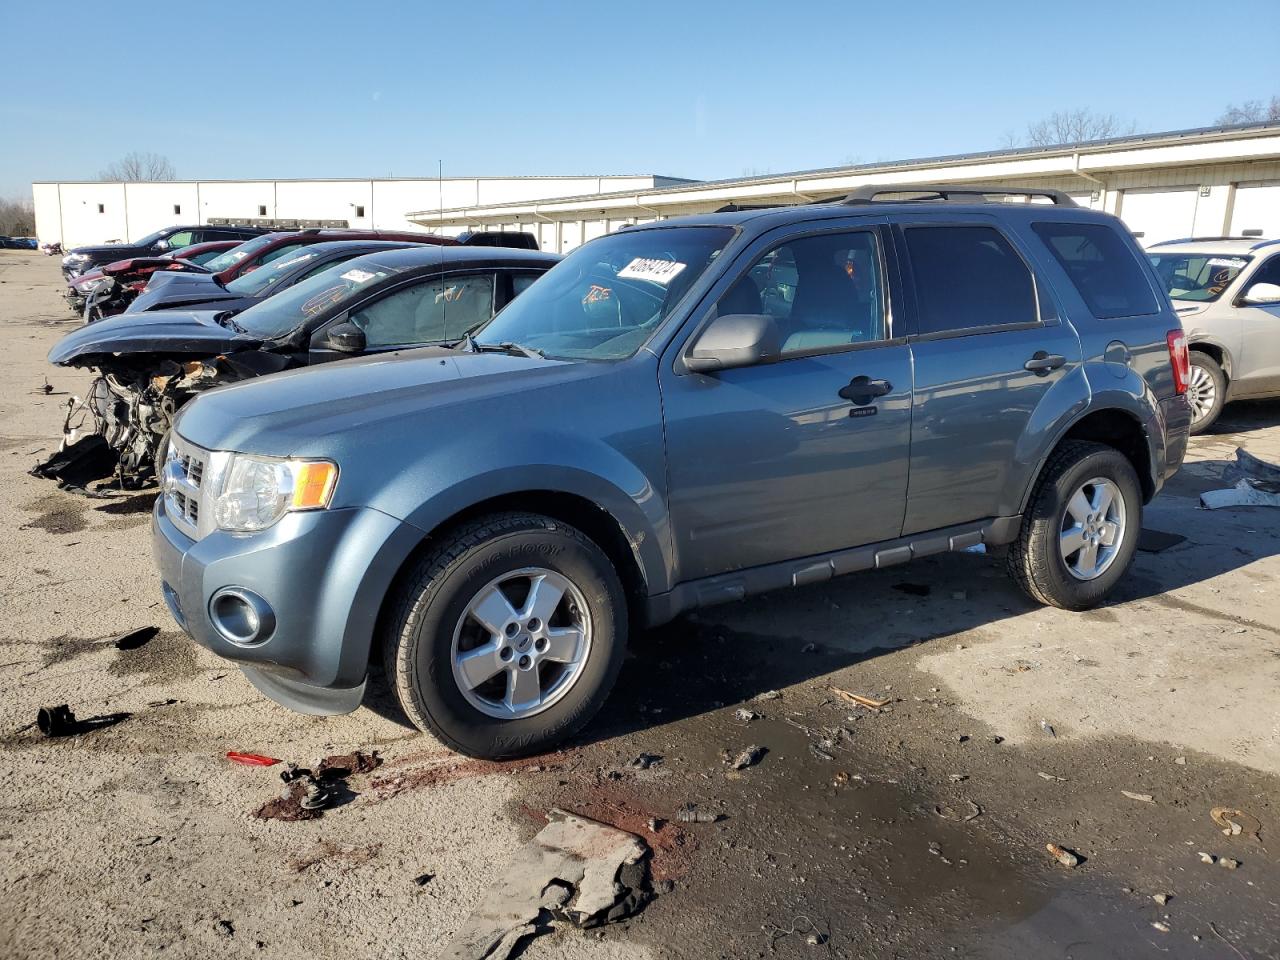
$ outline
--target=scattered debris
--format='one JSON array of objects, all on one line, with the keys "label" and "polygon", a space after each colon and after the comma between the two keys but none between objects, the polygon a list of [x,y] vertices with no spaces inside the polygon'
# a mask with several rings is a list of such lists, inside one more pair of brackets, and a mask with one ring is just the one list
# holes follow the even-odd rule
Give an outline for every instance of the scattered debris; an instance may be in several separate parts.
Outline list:
[{"label": "scattered debris", "polygon": [[965,800],[968,810],[962,814],[947,804],[938,804],[933,807],[935,814],[944,819],[956,822],[967,823],[982,815],[982,807],[970,800]]},{"label": "scattered debris", "polygon": [[1200,506],[1207,509],[1218,509],[1231,507],[1250,506],[1280,507],[1280,481],[1264,480],[1248,477],[1238,481],[1233,488],[1208,491],[1200,495]]},{"label": "scattered debris", "polygon": [[766,748],[752,744],[735,756],[731,756],[726,750],[722,754],[722,759],[734,770],[740,770],[757,765],[767,752]]},{"label": "scattered debris", "polygon": [[821,928],[807,916],[801,915],[794,918],[788,927],[781,927],[772,923],[763,925],[762,929],[768,934],[768,946],[770,953],[775,952],[777,942],[788,937],[807,931],[804,942],[809,946],[821,946],[829,943],[830,937],[830,927],[827,923],[825,930]]},{"label": "scattered debris", "polygon": [[219,919],[215,925],[215,930],[220,934],[227,937],[234,937],[235,929],[231,921],[224,919]]},{"label": "scattered debris", "polygon": [[647,753],[641,753],[631,761],[629,766],[638,770],[647,770],[651,767],[662,762],[663,756]]},{"label": "scattered debris", "polygon": [[1153,894],[1151,899],[1161,907],[1165,906],[1172,899],[1172,895],[1164,893]]},{"label": "scattered debris", "polygon": [[424,886],[431,882],[435,878],[435,874],[427,872],[416,876],[413,880],[414,884],[420,887]]},{"label": "scattered debris", "polygon": [[1047,851],[1063,866],[1069,868],[1074,868],[1082,861],[1077,853],[1061,845],[1050,842],[1046,846]]},{"label": "scattered debris", "polygon": [[1056,733],[1052,725],[1049,724],[1046,719],[1042,718],[1039,723],[1040,729],[1051,737],[1056,738]]},{"label": "scattered debris", "polygon": [[856,694],[849,691],[829,684],[827,689],[846,701],[870,710],[877,710],[886,706],[890,702],[887,700],[877,700]]},{"label": "scattered debris", "polygon": [[1182,543],[1186,541],[1186,536],[1147,528],[1140,530],[1136,549],[1140,551],[1150,553],[1158,553]]},{"label": "scattered debris", "polygon": [[378,751],[365,752],[357,751],[348,754],[332,755],[322,758],[316,766],[316,776],[323,776],[344,778],[352,775],[369,773],[381,765],[382,761]]},{"label": "scattered debris", "polygon": [[345,782],[352,775],[370,773],[383,762],[377,752],[366,753],[357,751],[352,753],[325,757],[316,765],[316,771],[289,763],[279,776],[286,786],[280,796],[263,804],[253,815],[260,819],[276,819],[286,821],[310,820],[321,816],[324,810],[345,803],[354,796]]},{"label": "scattered debris", "polygon": [[1037,771],[1037,776],[1044,780],[1049,781],[1067,782],[1067,778],[1062,777],[1039,771]]},{"label": "scattered debris", "polygon": [[1154,804],[1155,800],[1153,796],[1149,794],[1145,794],[1137,793],[1126,790],[1121,790],[1122,795],[1130,799],[1142,802]]},{"label": "scattered debris", "polygon": [[906,582],[892,585],[892,589],[913,596],[925,597],[931,595],[931,587],[926,584],[921,584]]},{"label": "scattered debris", "polygon": [[747,708],[740,708],[735,711],[735,718],[741,721],[748,722],[759,718],[762,716],[755,711]]},{"label": "scattered debris", "polygon": [[1260,833],[1261,823],[1258,819],[1245,811],[1233,808],[1221,807],[1214,807],[1210,812],[1211,819],[1222,831],[1225,836],[1238,836],[1246,834],[1256,841],[1261,843]]},{"label": "scattered debris", "polygon": [[1173,762],[1177,765],[1186,765],[1186,759],[1183,755],[1175,758]]},{"label": "scattered debris", "polygon": [[698,810],[695,804],[687,803],[676,812],[676,821],[684,823],[715,823],[725,819],[723,814]]},{"label": "scattered debris", "polygon": [[1228,870],[1236,870],[1240,865],[1240,861],[1232,858],[1223,857],[1218,859],[1217,865]]},{"label": "scattered debris", "polygon": [[98,729],[112,726],[132,716],[130,712],[118,712],[79,720],[66,703],[61,705],[41,707],[37,714],[36,726],[45,737],[55,738],[79,735]]},{"label": "scattered debris", "polygon": [[663,818],[651,817],[647,821],[647,827],[650,833],[659,833],[666,824],[666,822]]},{"label": "scattered debris", "polygon": [[1155,929],[1166,934],[1170,931],[1170,927],[1162,921],[1152,921],[1151,926]]},{"label": "scattered debris", "polygon": [[1212,865],[1212,864],[1216,863],[1217,859],[1215,855],[1200,851],[1198,854],[1202,862],[1203,863]]},{"label": "scattered debris", "polygon": [[247,753],[235,751],[229,751],[226,755],[227,759],[234,763],[249,766],[271,766],[282,762],[278,759],[259,754]]},{"label": "scattered debris", "polygon": [[754,702],[760,702],[781,699],[783,695],[777,690],[768,690],[756,695],[753,699]]},{"label": "scattered debris", "polygon": [[154,638],[161,630],[155,626],[147,626],[130,631],[115,637],[112,641],[116,648],[122,650],[133,650],[141,647]]},{"label": "scattered debris", "polygon": [[441,954],[442,960],[505,960],[525,938],[550,931],[554,920],[567,921],[586,929],[629,917],[643,908],[649,900],[647,846],[640,838],[611,826],[560,810],[551,810],[547,825],[519,850],[502,877],[491,886],[458,933]]}]

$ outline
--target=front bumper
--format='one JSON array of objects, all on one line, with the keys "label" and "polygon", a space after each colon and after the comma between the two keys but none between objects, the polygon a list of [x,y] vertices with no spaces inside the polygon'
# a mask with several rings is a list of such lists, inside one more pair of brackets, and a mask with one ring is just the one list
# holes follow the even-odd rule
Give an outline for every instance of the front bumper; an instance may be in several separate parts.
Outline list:
[{"label": "front bumper", "polygon": [[[232,535],[219,530],[193,541],[168,519],[162,497],[157,500],[152,522],[153,558],[161,578],[164,598],[178,624],[197,642],[222,657],[236,662],[255,686],[273,700],[305,713],[330,714],[350,712],[360,705],[378,613],[395,574],[422,537],[420,530],[369,507],[288,514],[268,530],[252,535]],[[233,642],[215,627],[209,605],[226,587],[246,591],[267,602],[274,616],[274,626],[261,641],[249,645]]]}]

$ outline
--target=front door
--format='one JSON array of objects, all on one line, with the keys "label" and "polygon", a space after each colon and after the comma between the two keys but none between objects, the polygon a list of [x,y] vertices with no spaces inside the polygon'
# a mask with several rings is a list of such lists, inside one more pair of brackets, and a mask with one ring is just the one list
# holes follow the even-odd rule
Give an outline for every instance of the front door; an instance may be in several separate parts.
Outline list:
[{"label": "front door", "polygon": [[792,226],[759,239],[720,283],[714,311],[719,314],[770,314],[780,328],[781,361],[707,374],[678,371],[673,359],[691,341],[679,337],[665,355],[660,374],[666,431],[669,495],[678,580],[683,581],[898,537],[901,529],[906,492],[912,382],[910,351],[902,338],[894,339],[889,278],[881,232],[858,221],[826,221]]},{"label": "front door", "polygon": [[1011,491],[1022,487],[1011,471],[1020,470],[1021,444],[1037,406],[1047,392],[1081,363],[1081,348],[1074,330],[1059,318],[1014,244],[987,218],[976,216],[966,224],[945,223],[926,214],[895,216],[895,235],[916,301],[915,331],[911,342],[915,375],[909,484],[904,535],[1015,513],[1020,505],[1010,501]]},{"label": "front door", "polygon": [[[1240,304],[1237,309],[1240,318],[1241,346],[1233,367],[1234,395],[1269,394],[1280,390],[1280,304],[1256,305]],[[1249,286],[1259,283],[1280,284],[1280,254],[1272,256],[1257,269],[1249,279]]]}]

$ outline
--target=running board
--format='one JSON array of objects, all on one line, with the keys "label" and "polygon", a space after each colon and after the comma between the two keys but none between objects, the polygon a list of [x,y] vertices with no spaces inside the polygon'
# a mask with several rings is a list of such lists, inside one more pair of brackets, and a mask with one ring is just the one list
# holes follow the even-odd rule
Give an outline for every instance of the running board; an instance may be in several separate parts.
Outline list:
[{"label": "running board", "polygon": [[742,600],[749,595],[822,582],[851,573],[897,565],[922,556],[965,550],[980,544],[996,546],[1011,543],[1018,535],[1022,520],[1020,516],[996,518],[908,535],[897,539],[829,553],[721,574],[677,585],[672,591],[648,598],[646,606],[646,622],[650,627],[662,624],[689,610]]}]

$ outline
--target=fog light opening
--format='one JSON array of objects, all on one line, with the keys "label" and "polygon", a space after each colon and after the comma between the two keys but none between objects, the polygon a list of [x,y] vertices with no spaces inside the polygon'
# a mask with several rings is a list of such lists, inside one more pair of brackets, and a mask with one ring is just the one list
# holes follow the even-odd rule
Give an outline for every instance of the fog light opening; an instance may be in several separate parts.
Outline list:
[{"label": "fog light opening", "polygon": [[264,599],[250,591],[239,588],[225,588],[214,595],[210,602],[209,611],[211,622],[215,629],[224,639],[238,646],[253,646],[265,642],[274,630],[275,622],[274,612]]}]

